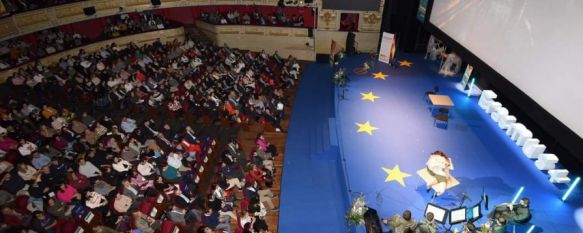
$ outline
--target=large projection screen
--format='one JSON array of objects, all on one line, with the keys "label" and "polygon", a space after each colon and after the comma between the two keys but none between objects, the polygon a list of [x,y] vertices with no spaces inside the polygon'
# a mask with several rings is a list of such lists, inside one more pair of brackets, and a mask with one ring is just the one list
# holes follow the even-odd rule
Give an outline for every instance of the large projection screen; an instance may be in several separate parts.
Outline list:
[{"label": "large projection screen", "polygon": [[529,96],[545,109],[577,134],[583,139],[583,1],[565,0],[556,1],[546,0],[434,0],[430,22],[482,60]]}]

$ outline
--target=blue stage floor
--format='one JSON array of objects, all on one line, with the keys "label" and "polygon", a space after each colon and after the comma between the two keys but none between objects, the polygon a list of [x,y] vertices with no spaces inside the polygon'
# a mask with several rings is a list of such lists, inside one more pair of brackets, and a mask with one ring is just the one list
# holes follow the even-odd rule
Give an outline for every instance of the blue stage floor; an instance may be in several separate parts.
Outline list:
[{"label": "blue stage floor", "polygon": [[[403,54],[399,59],[406,59],[414,63],[411,68],[403,67],[393,69],[384,64],[377,63],[373,71],[381,71],[389,75],[385,80],[373,79],[371,75],[357,76],[352,71],[354,67],[361,66],[367,57],[363,55],[347,58],[342,65],[349,71],[351,80],[345,94],[346,100],[340,101],[337,111],[341,149],[346,160],[347,173],[353,197],[360,193],[364,193],[370,206],[377,209],[383,218],[410,209],[416,219],[421,219],[426,205],[431,198],[431,194],[426,192],[424,183],[415,172],[424,167],[430,153],[436,150],[443,151],[452,158],[455,170],[451,174],[460,181],[460,185],[449,190],[442,196],[437,198],[433,203],[451,208],[457,205],[461,196],[468,195],[472,200],[465,203],[469,206],[479,202],[483,188],[490,197],[490,211],[493,204],[511,201],[520,186],[526,187],[522,196],[531,198],[533,213],[531,223],[536,225],[534,232],[557,233],[580,233],[573,217],[574,210],[583,205],[581,193],[575,193],[574,198],[567,203],[561,202],[560,197],[564,192],[549,182],[545,174],[536,169],[534,162],[525,157],[520,150],[477,104],[478,97],[468,98],[454,87],[461,77],[445,78],[437,74],[437,65],[425,60],[420,56]],[[432,90],[435,85],[440,86],[440,94],[446,94],[451,97],[455,105],[450,118],[448,129],[436,128],[428,106],[423,97],[425,91]],[[398,164],[401,170],[412,175],[404,179],[405,187],[394,181],[386,183],[387,174],[381,167],[392,168]],[[371,126],[379,128],[370,135],[366,133],[356,133],[358,128],[354,123],[363,123],[370,120]],[[373,102],[361,100],[361,94],[370,91],[380,98]],[[516,228],[516,232],[525,232],[524,226]]]}]

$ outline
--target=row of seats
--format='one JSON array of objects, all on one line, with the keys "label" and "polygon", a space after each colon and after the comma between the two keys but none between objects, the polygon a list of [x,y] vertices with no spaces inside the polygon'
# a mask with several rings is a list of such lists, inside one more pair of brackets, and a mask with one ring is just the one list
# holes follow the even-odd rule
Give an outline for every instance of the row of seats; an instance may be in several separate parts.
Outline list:
[{"label": "row of seats", "polygon": [[525,156],[530,159],[535,159],[535,166],[542,171],[548,171],[550,178],[550,182],[555,183],[570,183],[570,178],[568,177],[569,171],[565,169],[556,169],[556,165],[559,161],[558,157],[554,154],[549,153],[545,153],[546,148],[545,144],[541,144],[540,140],[534,137],[533,133],[523,124],[518,122],[517,118],[509,113],[509,110],[503,106],[500,102],[496,101],[497,94],[490,90],[484,90],[481,95],[478,102],[479,106],[487,113],[491,116],[492,120],[497,123],[502,130],[506,130],[506,134],[515,142],[517,146],[522,147],[522,151]]}]

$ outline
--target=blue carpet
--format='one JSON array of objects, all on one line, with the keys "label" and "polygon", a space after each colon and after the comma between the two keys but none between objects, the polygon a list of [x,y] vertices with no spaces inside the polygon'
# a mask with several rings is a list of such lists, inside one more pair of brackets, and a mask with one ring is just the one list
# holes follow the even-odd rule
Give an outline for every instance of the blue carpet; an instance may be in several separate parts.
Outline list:
[{"label": "blue carpet", "polygon": [[[461,77],[445,78],[437,74],[437,65],[424,60],[421,56],[405,54],[398,58],[414,62],[412,68],[401,67],[394,69],[378,62],[374,70],[389,74],[386,80],[373,79],[371,75],[359,76],[352,73],[353,67],[361,66],[367,55],[348,57],[343,65],[349,70],[351,80],[345,94],[346,100],[340,101],[337,111],[337,124],[340,134],[338,138],[347,168],[347,175],[353,196],[363,193],[371,207],[377,209],[382,218],[410,209],[416,219],[420,219],[432,193],[426,193],[424,182],[416,175],[416,171],[423,168],[430,153],[439,149],[452,157],[455,170],[451,173],[461,183],[433,202],[451,209],[465,193],[473,200],[464,203],[468,206],[478,203],[483,189],[490,196],[490,205],[510,201],[520,186],[526,187],[523,196],[531,198],[533,213],[531,223],[537,225],[534,232],[557,233],[580,233],[573,217],[574,210],[583,204],[580,191],[574,194],[573,199],[566,203],[560,201],[563,190],[550,183],[546,175],[535,168],[534,162],[525,157],[520,150],[477,104],[477,97],[469,98],[455,89],[455,84]],[[306,156],[299,154],[286,154],[283,189],[287,196],[294,187],[290,187],[292,182],[302,183],[307,180],[309,184],[293,184],[306,187],[301,190],[293,190],[299,194],[302,190],[308,194],[333,191],[328,189],[332,183],[313,191],[313,179],[323,179],[319,170],[317,175],[307,171],[291,175],[288,165],[312,168],[309,164],[297,164],[308,160],[300,160],[292,156]],[[447,129],[434,127],[432,116],[423,97],[424,92],[432,89],[435,84],[441,86],[440,94],[448,94],[455,103]],[[295,103],[291,129],[309,120],[299,120],[319,113],[320,106],[312,101],[318,100],[315,95],[326,98],[319,87],[311,86],[311,99],[302,99]],[[405,179],[405,188],[396,182],[384,182],[387,175],[380,167],[392,168],[398,164],[401,170],[412,175]],[[356,122],[362,123],[367,121],[378,128],[372,135],[357,132]],[[380,98],[374,102],[362,101],[360,93],[371,91]],[[289,146],[303,139],[290,130]],[[287,221],[290,215],[282,209],[282,219]],[[318,209],[322,215],[328,215],[330,209]],[[525,232],[526,226],[518,226],[515,232]],[[289,206],[288,198],[284,198],[282,206]],[[312,78],[313,72],[307,72],[308,83]],[[303,104],[309,105],[312,110],[296,111],[306,108]],[[304,203],[301,211],[312,216],[313,212],[303,210]],[[340,232],[332,229],[319,232]],[[327,193],[333,198],[337,193]],[[290,149],[300,151],[299,146]],[[305,200],[313,199],[306,194]],[[294,199],[293,206],[300,202]],[[303,232],[286,230],[281,232]],[[305,92],[300,91],[300,99]],[[344,220],[340,218],[336,220],[340,223]],[[484,217],[478,223],[484,223]]]},{"label": "blue carpet", "polygon": [[279,223],[278,229],[280,233],[301,233],[346,232],[343,217],[348,203],[345,184],[337,150],[329,150],[330,145],[328,128],[329,118],[334,117],[334,86],[330,78],[333,71],[326,64],[308,64],[304,72],[304,77],[300,85],[295,101],[288,131],[283,170],[280,206]]}]

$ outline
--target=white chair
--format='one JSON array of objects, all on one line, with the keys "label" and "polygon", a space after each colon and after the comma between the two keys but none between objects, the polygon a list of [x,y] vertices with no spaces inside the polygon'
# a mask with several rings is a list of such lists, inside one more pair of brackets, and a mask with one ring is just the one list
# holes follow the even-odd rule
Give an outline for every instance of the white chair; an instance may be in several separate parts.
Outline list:
[{"label": "white chair", "polygon": [[541,154],[538,159],[539,160],[535,161],[535,166],[540,170],[550,170],[555,169],[556,162],[557,164],[559,160],[557,156],[553,154]]},{"label": "white chair", "polygon": [[525,144],[526,140],[530,139],[533,137],[533,133],[529,130],[525,128],[519,131],[518,138],[516,139],[516,143],[518,146],[522,146]]},{"label": "white chair", "polygon": [[539,158],[540,155],[543,154],[546,149],[546,146],[542,144],[535,144],[537,145],[532,145],[528,147],[523,148],[523,151],[526,157],[530,159],[535,159]]},{"label": "white chair", "polygon": [[521,128],[526,128],[523,124],[519,123],[512,123],[508,128],[507,132],[505,133],[513,140],[515,139],[512,139],[512,135],[518,130],[523,129]]},{"label": "white chair", "polygon": [[536,138],[530,138],[532,139],[527,139],[523,146],[522,152],[527,153],[524,151],[527,151],[529,147],[537,145],[540,143],[540,140]]},{"label": "white chair", "polygon": [[494,122],[500,122],[500,119],[506,116],[508,116],[509,112],[507,108],[503,107],[499,107],[498,109],[497,107],[495,111],[491,113],[491,117]]},{"label": "white chair", "polygon": [[550,176],[550,177],[549,181],[553,183],[568,183],[570,182],[570,178],[568,177],[569,171],[565,169],[551,169],[553,170],[549,170],[548,173]]},{"label": "white chair", "polygon": [[511,115],[507,115],[499,118],[498,124],[500,128],[504,130],[509,129],[510,126],[517,121],[517,118],[515,116]]},{"label": "white chair", "polygon": [[479,106],[484,110],[486,110],[491,102],[493,101],[493,99],[497,98],[497,94],[496,94],[491,90],[484,90],[482,92],[478,102]]},{"label": "white chair", "polygon": [[498,108],[502,107],[502,104],[498,102],[494,101],[490,102],[490,103],[488,107],[485,111],[486,111],[486,113],[490,114],[496,110]]}]

